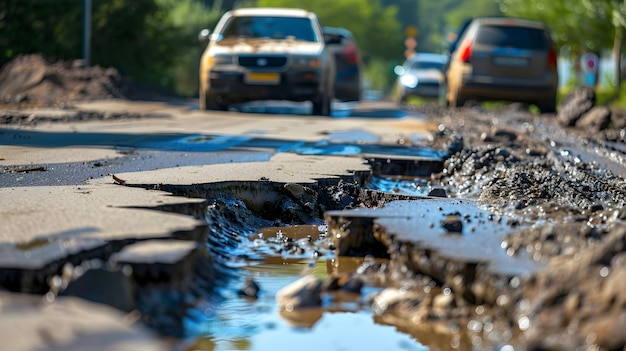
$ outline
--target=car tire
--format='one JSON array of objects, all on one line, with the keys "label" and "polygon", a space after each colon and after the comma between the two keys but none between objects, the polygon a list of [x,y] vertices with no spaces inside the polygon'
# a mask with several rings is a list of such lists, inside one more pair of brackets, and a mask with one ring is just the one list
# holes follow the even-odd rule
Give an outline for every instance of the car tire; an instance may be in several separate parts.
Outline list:
[{"label": "car tire", "polygon": [[457,108],[459,107],[463,107],[466,101],[465,98],[460,95],[458,90],[456,91],[451,93],[451,97],[447,102],[448,107],[453,107]]},{"label": "car tire", "polygon": [[325,93],[321,93],[316,99],[312,100],[313,106],[313,115],[330,116],[331,114],[331,97]]},{"label": "car tire", "polygon": [[537,103],[537,106],[542,114],[552,114],[556,113],[556,103],[555,99],[550,99],[552,100],[548,100],[542,101]]},{"label": "car tire", "polygon": [[206,111],[207,110],[221,110],[223,111],[227,109],[227,106],[223,104],[218,103],[215,96],[212,95],[207,93],[202,93],[201,91],[199,102],[199,106],[200,110]]}]

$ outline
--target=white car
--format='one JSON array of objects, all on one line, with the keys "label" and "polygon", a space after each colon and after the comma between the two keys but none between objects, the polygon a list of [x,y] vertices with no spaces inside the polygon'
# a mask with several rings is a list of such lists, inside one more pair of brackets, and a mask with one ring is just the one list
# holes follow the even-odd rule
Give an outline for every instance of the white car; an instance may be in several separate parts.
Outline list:
[{"label": "white car", "polygon": [[445,70],[448,60],[448,55],[433,53],[416,53],[401,66],[397,66],[394,71],[398,75],[397,84],[397,92],[399,100],[402,102],[406,101],[409,96],[416,96],[428,98],[442,98],[445,91]]},{"label": "white car", "polygon": [[243,8],[227,12],[219,21],[213,33],[203,29],[201,36],[209,42],[201,58],[199,75],[200,79],[199,105],[201,110],[214,109],[226,109],[229,104],[261,100],[312,101],[314,115],[331,115],[331,102],[334,97],[335,67],[334,61],[327,51],[321,26],[315,14],[306,10],[274,8]]}]

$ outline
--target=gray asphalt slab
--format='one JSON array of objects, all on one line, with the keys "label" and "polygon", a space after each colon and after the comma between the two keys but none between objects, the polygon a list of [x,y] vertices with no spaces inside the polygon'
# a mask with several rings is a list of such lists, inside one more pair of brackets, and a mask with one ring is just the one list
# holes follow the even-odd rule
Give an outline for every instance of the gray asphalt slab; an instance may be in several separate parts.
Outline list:
[{"label": "gray asphalt slab", "polygon": [[169,349],[166,344],[156,338],[153,333],[138,325],[134,325],[132,318],[127,318],[119,311],[103,305],[88,302],[81,299],[70,297],[61,297],[52,303],[36,296],[30,296],[18,294],[0,293],[0,336],[3,350],[35,351],[40,350],[61,350],[68,351],[72,350],[143,351],[163,351]]},{"label": "gray asphalt slab", "polygon": [[[148,237],[164,237],[177,230],[190,230],[200,223],[186,216],[124,207],[152,207],[159,204],[196,202],[202,200],[173,197],[161,192],[117,186],[110,175],[114,174],[132,184],[157,184],[162,183],[183,184],[206,183],[228,180],[256,181],[262,178],[280,182],[309,182],[316,178],[348,174],[352,170],[368,170],[361,157],[336,157],[279,153],[275,149],[260,147],[225,151],[221,149],[211,153],[187,151],[197,156],[193,163],[205,163],[186,166],[180,154],[152,154],[153,159],[170,158],[183,164],[155,161],[156,166],[150,167],[128,155],[122,155],[127,166],[100,173],[103,177],[91,179],[94,173],[87,178],[74,177],[73,185],[57,186],[65,172],[49,175],[47,171],[19,171],[34,166],[56,169],[81,164],[87,169],[93,169],[94,162],[119,160],[118,149],[145,152],[143,145],[150,145],[177,137],[205,135],[232,136],[262,137],[291,141],[322,141],[330,134],[345,131],[358,131],[357,135],[361,140],[364,133],[378,137],[378,142],[389,142],[415,134],[426,135],[436,127],[426,123],[418,116],[382,118],[333,118],[312,116],[206,112],[192,110],[184,106],[172,106],[161,103],[130,102],[111,100],[81,104],[76,107],[82,111],[104,113],[128,113],[142,116],[155,115],[160,117],[109,121],[50,123],[41,122],[33,126],[7,126],[0,128],[0,167],[5,167],[0,182],[0,209],[2,220],[0,231],[0,244],[26,243],[38,238],[57,237],[63,233],[79,233],[90,238],[108,240],[125,236]],[[39,179],[38,186],[22,186],[16,179],[27,177]],[[29,114],[46,116],[52,114],[46,110],[32,110]]]}]

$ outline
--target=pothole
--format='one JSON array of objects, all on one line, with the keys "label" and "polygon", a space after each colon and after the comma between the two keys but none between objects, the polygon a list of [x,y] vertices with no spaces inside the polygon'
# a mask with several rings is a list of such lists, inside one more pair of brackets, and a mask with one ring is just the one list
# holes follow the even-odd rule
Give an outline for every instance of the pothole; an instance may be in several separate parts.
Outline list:
[{"label": "pothole", "polygon": [[[321,179],[311,184],[260,182],[228,182],[182,186],[162,184],[156,188],[181,196],[207,199],[207,213],[200,213],[197,206],[162,206],[159,210],[185,213],[196,217],[204,215],[208,224],[207,246],[188,246],[195,242],[156,241],[128,242],[105,254],[88,255],[71,265],[62,265],[46,280],[53,295],[73,295],[108,304],[124,310],[138,310],[144,323],[163,335],[194,340],[188,349],[225,350],[237,345],[248,345],[246,349],[266,349],[275,343],[267,341],[278,332],[282,341],[292,338],[298,343],[310,338],[311,350],[327,342],[330,349],[344,344],[369,350],[384,334],[387,341],[404,349],[425,350],[445,340],[448,345],[467,340],[467,326],[461,325],[453,332],[406,332],[402,311],[409,311],[433,325],[428,313],[457,314],[469,319],[468,304],[444,302],[452,288],[443,276],[444,266],[438,271],[406,271],[408,261],[396,253],[400,243],[390,240],[380,226],[379,217],[386,207],[413,201],[433,202],[434,210],[445,200],[426,196],[436,187],[425,180],[412,182],[425,191],[422,195],[404,191],[388,192],[383,183],[396,188],[422,176],[399,171],[396,180],[385,177],[390,168],[378,175],[358,174],[338,179]],[[323,284],[318,303],[308,308],[286,308],[276,302],[278,292],[304,276],[312,276]],[[450,215],[458,215],[463,221],[489,220],[468,210],[476,204],[468,204]],[[259,289],[253,297],[240,292],[252,281]],[[338,331],[345,335],[355,332],[355,338],[328,339],[329,335]],[[107,288],[96,294],[88,287],[107,282]],[[36,241],[23,247],[42,248],[51,243]],[[157,246],[164,254],[142,256],[143,249],[153,253]],[[411,216],[392,209],[393,214],[409,220]],[[445,224],[436,219],[432,227],[445,228]],[[464,235],[464,229],[460,229],[444,235]],[[432,265],[451,264],[443,258]],[[353,238],[347,242],[343,236],[347,230]],[[413,308],[424,308],[426,315]],[[144,185],[149,189],[155,189],[155,185]],[[475,271],[467,270],[467,274],[476,275]],[[472,232],[470,223],[465,231]]]}]

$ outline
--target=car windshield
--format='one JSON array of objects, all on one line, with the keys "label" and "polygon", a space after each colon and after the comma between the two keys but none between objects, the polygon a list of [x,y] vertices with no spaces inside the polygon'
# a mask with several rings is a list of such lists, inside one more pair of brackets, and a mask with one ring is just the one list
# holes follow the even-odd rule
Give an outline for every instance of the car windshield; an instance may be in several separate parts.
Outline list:
[{"label": "car windshield", "polygon": [[268,17],[253,16],[249,17],[233,17],[227,24],[222,33],[222,39],[233,38],[260,38],[283,39],[291,37],[297,40],[317,42],[318,39],[311,22],[310,18],[274,17]]},{"label": "car windshield", "polygon": [[434,69],[442,71],[443,70],[444,64],[440,62],[430,61],[414,61],[410,66],[410,70],[421,70]]},{"label": "car windshield", "polygon": [[525,27],[509,26],[501,26],[493,25],[491,26],[485,26],[480,29],[476,39],[476,43],[502,47],[512,47],[521,49],[536,50],[542,50],[546,48],[546,40],[545,33],[542,29]]}]

